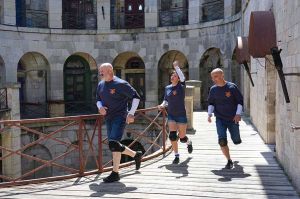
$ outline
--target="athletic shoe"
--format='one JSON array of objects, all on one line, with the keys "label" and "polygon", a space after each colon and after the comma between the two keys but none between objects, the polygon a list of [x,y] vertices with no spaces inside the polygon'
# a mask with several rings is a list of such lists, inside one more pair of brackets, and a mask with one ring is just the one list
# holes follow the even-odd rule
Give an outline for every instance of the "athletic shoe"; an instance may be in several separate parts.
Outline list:
[{"label": "athletic shoe", "polygon": [[137,151],[135,156],[134,157],[135,162],[136,166],[136,170],[139,170],[141,165],[142,155],[143,155],[141,151]]},{"label": "athletic shoe", "polygon": [[191,153],[192,153],[193,149],[192,143],[191,140],[189,144],[187,144],[188,152]]},{"label": "athletic shoe", "polygon": [[226,163],[225,169],[232,169],[233,168],[233,164],[232,160],[228,160],[227,165]]},{"label": "athletic shoe", "polygon": [[175,159],[173,160],[173,164],[178,164],[180,159],[179,160],[179,156],[175,156]]},{"label": "athletic shoe", "polygon": [[119,174],[116,172],[112,171],[112,173],[110,175],[103,179],[103,180],[105,183],[109,183],[116,182],[120,180]]}]

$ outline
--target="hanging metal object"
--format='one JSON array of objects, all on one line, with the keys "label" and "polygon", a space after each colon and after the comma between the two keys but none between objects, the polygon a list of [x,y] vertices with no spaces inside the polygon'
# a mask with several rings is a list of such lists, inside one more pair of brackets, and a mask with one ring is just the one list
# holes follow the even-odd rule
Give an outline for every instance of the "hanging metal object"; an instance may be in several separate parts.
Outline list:
[{"label": "hanging metal object", "polygon": [[290,101],[283,71],[283,66],[280,55],[282,49],[278,49],[276,42],[276,34],[275,19],[273,13],[270,11],[256,11],[251,13],[250,19],[249,36],[248,42],[249,50],[249,54],[255,58],[265,58],[266,55],[272,55],[274,61],[275,67],[278,73],[281,83],[286,103],[290,103]]},{"label": "hanging metal object", "polygon": [[254,83],[251,75],[250,68],[248,65],[248,63],[250,60],[250,55],[248,49],[248,38],[246,37],[237,37],[236,45],[235,50],[236,55],[236,59],[239,64],[243,64],[245,71],[246,71],[249,78],[252,86],[254,87]]}]

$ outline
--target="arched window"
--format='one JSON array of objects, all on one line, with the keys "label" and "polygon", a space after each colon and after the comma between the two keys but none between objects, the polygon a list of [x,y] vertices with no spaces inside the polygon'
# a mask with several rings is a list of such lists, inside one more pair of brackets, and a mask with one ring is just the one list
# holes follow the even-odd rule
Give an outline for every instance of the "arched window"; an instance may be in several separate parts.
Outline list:
[{"label": "arched window", "polygon": [[159,25],[162,26],[169,26],[184,25],[188,24],[188,1],[186,0],[162,0],[160,1],[159,20]]},{"label": "arched window", "polygon": [[47,28],[48,26],[48,0],[16,0],[16,24],[17,26],[26,27],[30,27]]},{"label": "arched window", "polygon": [[48,62],[46,58],[42,54],[35,52],[26,52],[21,58],[18,63],[17,78],[18,82],[21,86],[19,90],[20,109],[21,115],[21,119],[25,119],[40,118],[49,117],[48,102],[48,97],[49,89],[48,91],[49,79],[49,74],[50,67]]},{"label": "arched window", "polygon": [[116,77],[117,76],[127,81],[136,89],[139,94],[141,98],[140,105],[139,103],[139,108],[145,108],[146,94],[145,70],[145,65],[142,59],[137,53],[133,52],[125,52],[121,53],[114,59],[113,64]]},{"label": "arched window", "polygon": [[93,85],[91,84],[96,84],[96,82],[91,81],[92,75],[89,64],[84,58],[78,55],[72,55],[66,60],[64,68],[64,88],[65,110],[65,115],[72,115],[87,114],[96,113],[97,111],[95,104],[94,98],[92,95]]},{"label": "arched window", "polygon": [[62,17],[63,23],[63,28],[68,29],[97,29],[97,11],[96,0],[63,0],[63,13]]}]

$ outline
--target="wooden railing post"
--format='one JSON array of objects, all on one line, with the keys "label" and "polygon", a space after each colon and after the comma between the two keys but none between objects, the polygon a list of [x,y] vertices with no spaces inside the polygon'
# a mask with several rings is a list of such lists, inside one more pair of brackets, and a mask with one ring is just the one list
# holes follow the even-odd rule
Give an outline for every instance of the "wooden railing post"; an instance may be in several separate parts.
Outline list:
[{"label": "wooden railing post", "polygon": [[83,155],[84,157],[83,148],[83,120],[84,119],[80,118],[79,125],[78,135],[78,139],[79,155],[79,165],[80,163],[79,174],[81,176],[83,176],[84,172],[84,159]]},{"label": "wooden railing post", "polygon": [[102,155],[103,155],[102,151],[103,147],[102,138],[102,120],[103,120],[102,116],[99,116],[98,121],[98,157],[99,169],[98,167],[99,172],[101,172],[102,174],[103,170],[103,159]]},{"label": "wooden railing post", "polygon": [[163,122],[162,120],[163,124],[162,128],[163,134],[162,132],[163,140],[163,152],[167,151],[166,150],[166,124],[165,126],[166,118],[166,112],[164,108],[162,111],[163,118]]}]

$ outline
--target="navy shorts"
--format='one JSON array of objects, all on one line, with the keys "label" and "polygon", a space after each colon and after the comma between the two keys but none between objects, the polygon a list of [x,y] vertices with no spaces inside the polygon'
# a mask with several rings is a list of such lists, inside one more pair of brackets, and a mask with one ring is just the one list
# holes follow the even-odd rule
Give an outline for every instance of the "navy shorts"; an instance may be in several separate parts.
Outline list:
[{"label": "navy shorts", "polygon": [[111,140],[120,141],[122,138],[126,124],[126,118],[125,118],[122,116],[118,116],[111,119],[107,119],[105,120],[107,129],[107,133],[108,139],[110,142]]},{"label": "navy shorts", "polygon": [[176,122],[178,124],[187,124],[187,117],[185,116],[173,116],[169,114],[168,115],[168,122]]},{"label": "navy shorts", "polygon": [[219,141],[221,139],[226,139],[227,141],[227,128],[229,132],[232,140],[234,144],[239,144],[242,142],[241,139],[240,135],[239,124],[237,124],[233,121],[228,121],[217,117],[216,120],[216,124],[218,136]]}]

